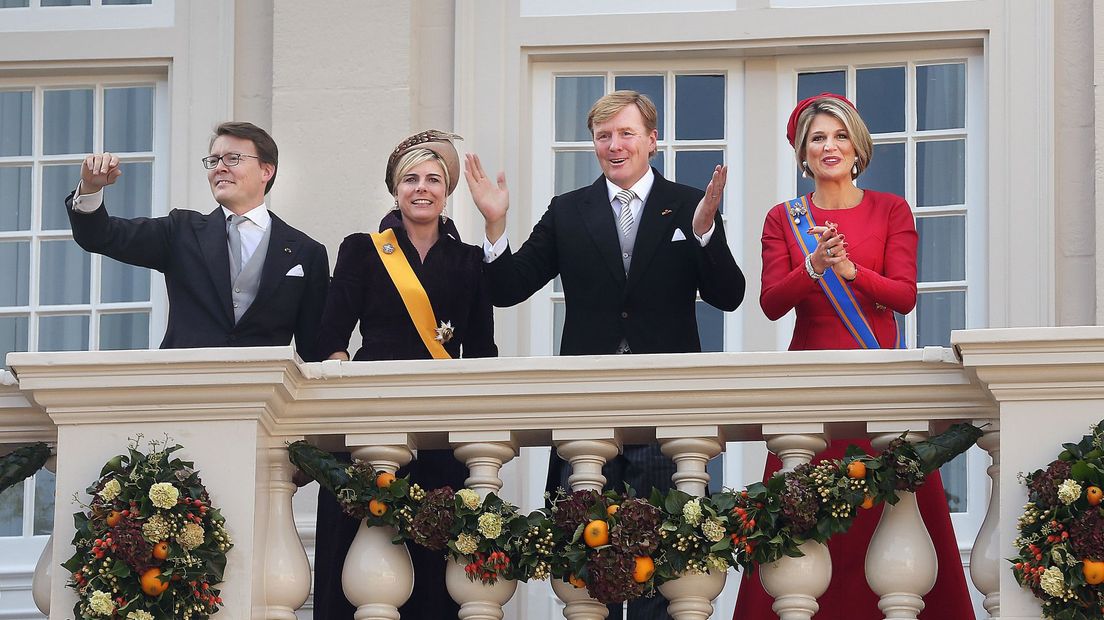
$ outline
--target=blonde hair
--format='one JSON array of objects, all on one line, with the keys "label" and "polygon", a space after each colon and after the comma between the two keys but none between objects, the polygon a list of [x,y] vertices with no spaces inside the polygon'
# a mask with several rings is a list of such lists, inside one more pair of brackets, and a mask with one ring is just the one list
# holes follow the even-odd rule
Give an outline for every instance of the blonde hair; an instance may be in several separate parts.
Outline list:
[{"label": "blonde hair", "polygon": [[425,148],[412,148],[402,155],[396,164],[392,178],[392,187],[396,188],[393,195],[397,195],[397,189],[399,185],[399,181],[411,170],[419,165],[428,161],[434,161],[440,166],[446,187],[451,187],[451,182],[448,167],[442,157],[432,150]]},{"label": "blonde hair", "polygon": [[[630,90],[619,90],[610,93],[600,98],[594,103],[587,116],[587,128],[593,133],[594,124],[604,122],[615,116],[629,105],[635,105],[639,111],[644,122],[644,128],[649,134],[657,129],[657,111],[655,106],[648,97],[636,91]],[[655,154],[654,148],[648,157]]]},{"label": "blonde hair", "polygon": [[821,97],[809,104],[799,115],[796,125],[795,155],[800,169],[805,169],[808,135],[812,120],[819,114],[827,114],[839,120],[843,125],[855,150],[857,171],[851,175],[855,178],[869,166],[873,155],[873,142],[867,126],[855,108],[835,97]]}]

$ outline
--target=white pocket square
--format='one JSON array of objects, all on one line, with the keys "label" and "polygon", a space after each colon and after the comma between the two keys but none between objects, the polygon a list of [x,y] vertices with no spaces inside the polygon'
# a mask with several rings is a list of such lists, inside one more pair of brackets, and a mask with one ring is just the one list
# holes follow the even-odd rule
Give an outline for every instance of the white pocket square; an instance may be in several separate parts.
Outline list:
[{"label": "white pocket square", "polygon": [[301,264],[297,264],[286,273],[284,277],[304,277],[305,273],[303,268]]},{"label": "white pocket square", "polygon": [[671,240],[672,242],[681,241],[686,239],[686,237],[681,229],[676,228],[673,235]]}]

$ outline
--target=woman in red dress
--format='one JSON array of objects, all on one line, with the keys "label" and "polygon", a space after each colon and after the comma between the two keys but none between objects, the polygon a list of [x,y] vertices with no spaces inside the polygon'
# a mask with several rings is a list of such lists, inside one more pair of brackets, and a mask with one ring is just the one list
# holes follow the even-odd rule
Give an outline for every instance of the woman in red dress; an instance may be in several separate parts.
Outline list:
[{"label": "woman in red dress", "polygon": [[[842,96],[826,93],[801,101],[790,116],[786,132],[804,174],[813,177],[816,190],[799,206],[788,202],[774,206],[767,215],[762,236],[763,271],[760,304],[768,318],[776,320],[795,308],[797,319],[789,350],[857,349],[863,346],[849,331],[817,282],[829,269],[849,286],[881,349],[900,346],[894,312],[909,313],[916,303],[916,261],[918,237],[908,203],[900,196],[857,188],[853,180],[869,165],[874,147],[868,130],[852,104]],[[864,566],[867,547],[879,520],[883,507],[860,511],[848,532],[828,540],[832,561],[832,580],[826,593],[817,600],[821,608],[813,620],[879,620],[885,616],[877,607],[879,598],[866,583]],[[926,595],[921,620],[961,620],[975,617],[941,481],[935,471],[916,495],[920,510],[936,549],[940,569],[934,588]],[[733,620],[774,618],[773,603],[756,574],[742,581]],[[811,230],[818,240],[806,256],[790,225],[805,207],[817,226]],[[818,459],[841,458],[850,443],[871,451],[868,439],[836,439]],[[772,455],[768,460],[766,477],[781,469],[781,462]]]}]

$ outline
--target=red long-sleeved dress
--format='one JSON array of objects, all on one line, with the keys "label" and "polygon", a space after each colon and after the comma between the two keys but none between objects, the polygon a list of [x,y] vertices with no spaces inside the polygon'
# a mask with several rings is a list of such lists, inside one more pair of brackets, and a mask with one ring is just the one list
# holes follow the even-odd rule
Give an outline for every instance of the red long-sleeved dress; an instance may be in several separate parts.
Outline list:
[{"label": "red long-sleeved dress", "polygon": [[[830,220],[847,239],[849,255],[860,271],[851,286],[883,349],[895,347],[896,333],[893,311],[908,313],[916,302],[916,261],[918,238],[910,209],[904,198],[866,189],[862,201],[852,209],[823,211],[808,200],[814,220],[820,225]],[[809,277],[804,266],[804,256],[792,235],[786,203],[772,207],[766,218],[762,239],[763,270],[760,303],[766,315],[774,321],[796,307],[797,319],[789,350],[859,349],[816,282]],[[867,585],[864,566],[867,547],[880,518],[882,506],[860,511],[849,531],[828,541],[833,564],[830,588],[817,600],[821,608],[813,620],[879,620],[884,617],[877,607],[878,597]],[[974,618],[973,610],[941,480],[935,471],[917,493],[920,511],[936,548],[939,570],[935,587],[924,597],[926,606],[919,616],[920,620],[965,620]],[[764,591],[758,573],[742,581],[733,620],[763,620],[777,617],[772,610],[773,599]],[[870,452],[870,442],[864,439],[837,439],[817,460],[843,457],[847,444],[857,444]],[[772,475],[782,467],[779,459],[769,456],[765,478]]]}]

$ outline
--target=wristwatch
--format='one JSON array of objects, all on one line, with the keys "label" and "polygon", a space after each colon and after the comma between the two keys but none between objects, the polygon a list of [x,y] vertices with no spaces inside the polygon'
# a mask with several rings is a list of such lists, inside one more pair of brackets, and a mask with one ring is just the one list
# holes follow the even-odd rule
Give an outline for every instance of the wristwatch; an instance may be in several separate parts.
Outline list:
[{"label": "wristwatch", "polygon": [[805,268],[810,278],[814,280],[819,280],[823,278],[823,274],[817,273],[814,269],[811,262],[811,255],[807,255],[804,264],[805,264]]}]

